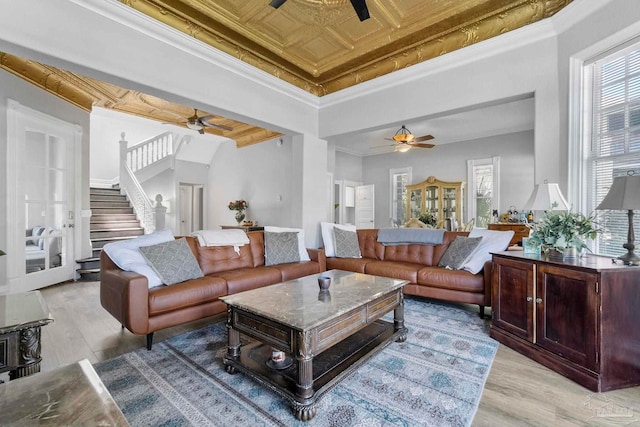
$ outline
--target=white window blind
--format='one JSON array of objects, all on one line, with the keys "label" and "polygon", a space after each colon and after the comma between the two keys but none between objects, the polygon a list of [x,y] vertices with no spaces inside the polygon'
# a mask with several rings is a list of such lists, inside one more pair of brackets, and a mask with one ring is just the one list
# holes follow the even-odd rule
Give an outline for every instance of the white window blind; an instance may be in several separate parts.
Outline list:
[{"label": "white window blind", "polygon": [[[640,174],[640,42],[598,60],[589,66],[592,74],[592,136],[589,149],[588,168],[591,177],[589,189],[591,208],[593,211],[606,195],[615,177],[626,174],[630,169]],[[600,234],[596,242],[595,252],[602,254],[616,256],[627,252],[622,246],[626,242],[628,226],[627,212],[605,211],[594,211],[599,225],[605,228],[605,232]],[[635,215],[634,224],[636,230],[640,229],[640,216]]]}]

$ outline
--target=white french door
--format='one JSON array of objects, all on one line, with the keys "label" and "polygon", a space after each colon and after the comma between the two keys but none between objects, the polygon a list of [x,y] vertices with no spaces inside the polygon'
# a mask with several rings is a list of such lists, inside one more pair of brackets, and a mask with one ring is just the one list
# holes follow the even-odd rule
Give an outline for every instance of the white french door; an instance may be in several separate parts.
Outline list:
[{"label": "white french door", "polygon": [[75,273],[74,246],[74,224],[75,202],[74,181],[76,144],[80,142],[81,131],[79,127],[21,105],[14,101],[10,101],[7,116],[8,132],[8,222],[9,249],[8,253],[9,293],[31,290],[72,279]]}]

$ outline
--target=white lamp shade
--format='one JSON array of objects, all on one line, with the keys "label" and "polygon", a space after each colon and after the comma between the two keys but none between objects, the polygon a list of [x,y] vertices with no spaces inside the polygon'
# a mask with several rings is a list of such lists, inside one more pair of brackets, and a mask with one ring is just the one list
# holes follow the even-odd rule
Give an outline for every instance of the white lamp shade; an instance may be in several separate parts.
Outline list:
[{"label": "white lamp shade", "polygon": [[634,175],[630,176],[623,176],[615,178],[609,191],[603,200],[596,209],[599,210],[635,210],[640,209],[640,175]]},{"label": "white lamp shade", "polygon": [[556,183],[546,183],[542,184],[536,184],[536,185],[528,201],[524,206],[524,210],[569,210],[570,208],[569,204],[562,194],[558,184]]}]

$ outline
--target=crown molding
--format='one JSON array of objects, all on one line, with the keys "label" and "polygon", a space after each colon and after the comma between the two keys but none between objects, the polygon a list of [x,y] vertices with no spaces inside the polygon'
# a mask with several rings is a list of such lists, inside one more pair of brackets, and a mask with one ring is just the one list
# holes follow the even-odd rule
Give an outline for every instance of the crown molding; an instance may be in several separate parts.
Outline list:
[{"label": "crown molding", "polygon": [[239,74],[255,83],[275,91],[294,100],[318,109],[318,97],[292,84],[286,82],[254,66],[248,64],[195,38],[157,20],[116,0],[68,0],[73,3],[124,26],[166,44],[181,50],[202,60],[224,69],[232,73]]},{"label": "crown molding", "polygon": [[410,84],[418,80],[434,74],[442,73],[448,70],[494,56],[498,53],[521,48],[530,44],[557,36],[551,17],[508,32],[499,36],[494,37],[446,54],[397,71],[359,84],[324,96],[320,100],[320,108],[327,107],[354,100],[364,95],[392,89],[396,86]]}]

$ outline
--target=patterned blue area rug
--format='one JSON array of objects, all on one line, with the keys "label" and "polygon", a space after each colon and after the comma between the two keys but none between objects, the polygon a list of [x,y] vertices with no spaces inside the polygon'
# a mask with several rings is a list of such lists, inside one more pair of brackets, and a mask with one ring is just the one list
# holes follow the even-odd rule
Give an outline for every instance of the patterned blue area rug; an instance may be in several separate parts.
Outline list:
[{"label": "patterned blue area rug", "polygon": [[477,408],[488,373],[499,344],[488,336],[488,322],[481,320],[477,314],[454,306],[425,300],[406,298],[405,303],[405,322],[410,331],[405,343],[392,343],[340,383],[320,400],[316,417],[307,423],[296,420],[287,402],[242,374],[231,375],[225,372],[222,359],[226,351],[226,329],[223,321],[154,345],[152,351],[141,349],[95,365],[96,370],[132,426],[309,426],[469,426]]}]

